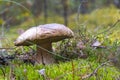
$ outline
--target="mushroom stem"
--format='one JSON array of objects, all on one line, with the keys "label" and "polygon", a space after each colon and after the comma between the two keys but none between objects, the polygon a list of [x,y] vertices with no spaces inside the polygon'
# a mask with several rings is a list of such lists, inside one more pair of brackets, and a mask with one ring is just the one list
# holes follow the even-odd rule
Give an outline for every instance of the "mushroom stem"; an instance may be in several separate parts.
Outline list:
[{"label": "mushroom stem", "polygon": [[[53,57],[48,51],[50,51],[51,52],[52,51],[52,43],[46,43],[46,44],[42,44],[42,45],[41,44],[37,44],[37,53],[35,57],[37,62],[41,64],[44,64],[45,65],[45,64],[51,64],[51,63],[54,63],[55,61]],[[42,48],[44,48],[43,50]],[[42,47],[42,48],[41,48]],[[45,50],[44,50],[45,49]]]}]

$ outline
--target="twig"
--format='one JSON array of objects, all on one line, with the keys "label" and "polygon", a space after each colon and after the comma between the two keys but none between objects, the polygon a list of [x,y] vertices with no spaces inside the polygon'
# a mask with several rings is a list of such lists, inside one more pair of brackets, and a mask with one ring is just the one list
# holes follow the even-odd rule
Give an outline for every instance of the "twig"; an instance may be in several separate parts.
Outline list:
[{"label": "twig", "polygon": [[71,61],[72,65],[72,73],[73,79],[71,80],[75,80],[75,74],[74,71],[75,73],[74,69],[75,71],[74,66],[75,68],[73,61],[74,60]]},{"label": "twig", "polygon": [[[82,6],[83,2],[88,2],[88,0],[81,0],[77,10],[76,23],[78,25],[79,26],[79,22],[80,12],[81,4]],[[78,26],[78,29],[80,28]]]},{"label": "twig", "polygon": [[1,34],[2,37],[6,35],[3,33],[5,33],[4,29],[5,31],[4,27],[6,23],[12,19],[12,17],[8,18],[2,25]]},{"label": "twig", "polygon": [[[55,53],[56,52],[52,52],[40,46],[38,46],[39,48],[49,53],[50,54],[54,55],[61,58],[66,60],[70,60],[70,58],[64,57],[60,55]],[[32,42],[28,41],[27,40],[28,43],[33,44]]]},{"label": "twig", "polygon": [[[22,3],[24,2],[19,3],[15,1],[11,0],[0,0],[1,1],[6,2],[10,2],[17,5],[18,6],[22,8],[27,11],[27,12],[31,14],[31,18],[32,17],[35,24],[36,27],[37,25],[35,18],[34,20],[34,15],[32,13],[28,8],[21,4]],[[4,13],[4,11],[1,13],[0,14],[2,14]],[[13,5],[13,7],[14,7],[14,6]],[[9,8],[8,7],[8,9],[9,9]],[[5,11],[6,11],[6,10],[5,9]]]},{"label": "twig", "polygon": [[96,75],[98,70],[105,65],[110,62],[112,61],[110,60],[106,62],[105,62],[100,65],[91,73],[82,77],[82,79],[84,79],[92,77],[94,75]]},{"label": "twig", "polygon": [[[2,11],[0,12],[0,16],[1,15],[8,11],[9,10],[10,10],[18,5],[13,5],[11,6],[10,6],[6,8]],[[25,1],[21,1],[23,2],[18,2],[21,4],[25,3]],[[0,1],[4,1],[5,0],[0,0]],[[8,0],[8,2],[9,2],[9,1]]]},{"label": "twig", "polygon": [[[60,79],[67,75],[70,74],[72,74],[76,72],[77,72],[83,68],[86,68],[90,66],[83,66],[85,67],[80,67],[71,71],[64,74],[60,75],[53,80],[62,80]],[[75,72],[73,72],[73,71],[74,71]]]},{"label": "twig", "polygon": [[101,34],[102,34],[109,31],[110,30],[115,27],[116,27],[116,26],[120,21],[120,19],[119,19],[111,26],[109,26],[111,27],[106,30],[95,35],[95,36]]}]

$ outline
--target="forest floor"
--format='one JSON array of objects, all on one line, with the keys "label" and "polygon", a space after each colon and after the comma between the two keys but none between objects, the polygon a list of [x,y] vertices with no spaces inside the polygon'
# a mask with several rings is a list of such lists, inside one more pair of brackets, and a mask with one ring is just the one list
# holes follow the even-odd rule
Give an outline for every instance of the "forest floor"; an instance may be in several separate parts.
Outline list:
[{"label": "forest floor", "polygon": [[[73,46],[67,46],[66,53],[61,53],[62,50],[64,50],[64,46],[66,46],[68,39],[64,42],[57,42],[63,46],[59,47],[55,43],[53,47],[58,48],[58,52],[60,56],[65,57],[67,56],[65,55],[69,55],[70,61],[62,61],[57,57],[59,63],[58,63],[51,65],[45,65],[47,66],[41,65],[37,65],[27,64],[22,61],[20,61],[17,59],[11,61],[10,59],[8,62],[9,65],[0,65],[0,80],[13,80],[14,78],[17,80],[84,80],[82,79],[89,80],[97,80],[95,79],[102,80],[119,80],[120,78],[120,70],[119,72],[120,66],[120,56],[119,52],[120,40],[119,32],[120,34],[120,15],[119,10],[112,6],[111,8],[107,8],[96,10],[90,13],[91,14],[81,15],[77,16],[77,14],[71,15],[69,18],[69,22],[68,26],[74,31],[75,35],[74,39],[70,39],[70,44]],[[8,54],[20,53],[20,54],[29,52],[29,48],[27,47],[15,47],[13,43],[15,39],[19,36],[19,34],[23,32],[29,28],[40,24],[45,24],[43,21],[44,19],[42,15],[39,18],[31,19],[17,26],[12,27],[10,30],[6,31],[5,30],[5,34],[4,39],[1,40],[2,47],[9,48],[14,48],[11,50],[7,51],[7,55]],[[82,50],[83,54],[87,55],[87,58],[82,57],[77,55],[79,57],[73,57],[74,53],[73,52],[77,53],[76,48],[77,43],[81,41],[86,41],[85,48],[86,49]],[[59,16],[55,16],[53,17],[48,17],[47,23],[59,23],[63,24],[63,18]],[[94,48],[90,46],[93,44],[97,42],[96,47],[98,48]],[[35,49],[34,45],[32,48]],[[99,47],[98,43],[99,44],[101,45]],[[79,17],[78,19],[76,18]],[[80,49],[78,52],[79,53]],[[81,51],[80,54],[81,56]]]}]

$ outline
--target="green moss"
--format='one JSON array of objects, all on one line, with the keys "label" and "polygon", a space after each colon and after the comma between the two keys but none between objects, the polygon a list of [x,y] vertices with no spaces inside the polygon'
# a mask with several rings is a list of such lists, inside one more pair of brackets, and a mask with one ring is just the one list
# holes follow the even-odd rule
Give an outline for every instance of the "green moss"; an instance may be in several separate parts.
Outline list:
[{"label": "green moss", "polygon": [[[73,77],[76,80],[80,80],[82,77],[87,75],[93,72],[100,64],[99,64],[95,62],[91,62],[84,60],[78,59],[80,60],[74,60],[69,62],[57,64],[44,66],[42,65],[37,65],[35,66],[23,64],[19,66],[15,66],[13,70],[16,78],[16,80],[20,80],[21,79],[26,80],[24,79],[33,80],[43,80],[43,76],[38,73],[38,70],[45,69],[45,77],[50,79],[53,80],[58,79],[56,80],[60,79],[58,80],[64,80],[68,79],[69,80],[73,80]],[[114,67],[104,66],[100,68],[99,68],[97,72],[97,75],[95,76],[91,76],[90,78],[86,78],[86,79],[91,80],[96,80],[98,78],[104,80],[111,80],[120,75],[120,72],[115,69]]]}]

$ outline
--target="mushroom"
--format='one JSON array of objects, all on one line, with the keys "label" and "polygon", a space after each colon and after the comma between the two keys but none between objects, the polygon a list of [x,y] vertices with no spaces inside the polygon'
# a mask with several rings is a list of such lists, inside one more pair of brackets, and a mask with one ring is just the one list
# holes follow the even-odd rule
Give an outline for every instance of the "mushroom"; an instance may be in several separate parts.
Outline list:
[{"label": "mushroom", "polygon": [[14,43],[15,43],[15,46],[28,46],[34,44],[38,45],[37,46],[37,52],[35,56],[34,57],[39,64],[51,64],[55,62],[55,61],[52,54],[49,53],[49,51],[52,52],[52,42],[56,42],[67,38],[72,38],[74,35],[74,33],[67,27],[61,24],[53,23],[51,24],[40,25],[37,27],[33,27],[29,29],[19,36]]}]

